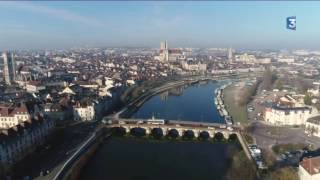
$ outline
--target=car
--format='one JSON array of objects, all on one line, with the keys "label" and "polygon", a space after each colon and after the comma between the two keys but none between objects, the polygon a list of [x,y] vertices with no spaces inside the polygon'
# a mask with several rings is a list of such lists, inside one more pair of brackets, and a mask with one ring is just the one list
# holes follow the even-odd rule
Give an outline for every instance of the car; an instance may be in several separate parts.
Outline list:
[{"label": "car", "polygon": [[250,111],[254,111],[254,108],[253,107],[249,107],[248,110]]},{"label": "car", "polygon": [[257,145],[253,144],[248,146],[250,147],[248,148],[256,149],[257,147]]},{"label": "car", "polygon": [[280,157],[282,160],[286,160],[287,158],[285,154],[281,154]]}]

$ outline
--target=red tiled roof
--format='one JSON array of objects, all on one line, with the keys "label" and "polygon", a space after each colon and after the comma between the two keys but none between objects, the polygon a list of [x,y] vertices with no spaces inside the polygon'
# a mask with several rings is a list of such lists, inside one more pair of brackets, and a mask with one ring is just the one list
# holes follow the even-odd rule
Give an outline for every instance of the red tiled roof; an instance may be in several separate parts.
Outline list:
[{"label": "red tiled roof", "polygon": [[28,84],[31,85],[37,86],[41,85],[41,82],[39,81],[29,81]]},{"label": "red tiled roof", "polygon": [[10,106],[11,107],[4,106],[0,106],[0,116],[13,116],[18,113],[20,114],[24,113],[28,113],[28,111],[27,107],[23,102],[20,106],[16,107]]}]

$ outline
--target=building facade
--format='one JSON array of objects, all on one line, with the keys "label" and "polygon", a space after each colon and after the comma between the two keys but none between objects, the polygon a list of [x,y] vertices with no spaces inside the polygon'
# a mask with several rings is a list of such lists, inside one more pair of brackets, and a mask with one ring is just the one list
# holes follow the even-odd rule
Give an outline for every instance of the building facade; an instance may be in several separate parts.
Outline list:
[{"label": "building facade", "polygon": [[95,108],[93,102],[92,104],[86,103],[88,104],[82,104],[78,103],[72,108],[74,109],[73,112],[74,120],[79,121],[90,121],[94,120],[95,116]]},{"label": "building facade", "polygon": [[250,55],[246,53],[245,53],[241,55],[235,55],[235,61],[237,62],[241,62],[245,64],[252,64],[256,63],[256,59],[254,55]]},{"label": "building facade", "polygon": [[313,115],[312,110],[311,108],[307,107],[281,107],[275,105],[271,107],[267,107],[265,111],[265,121],[271,124],[276,125],[303,125],[306,123],[307,119]]},{"label": "building facade", "polygon": [[43,144],[50,134],[54,129],[55,125],[54,121],[49,119],[45,119],[44,117],[39,115],[29,120],[19,124],[16,126],[6,129],[0,130],[0,161],[1,165],[7,169],[20,160],[35,149],[39,145]]},{"label": "building facade", "polygon": [[26,104],[23,103],[17,106],[13,105],[9,106],[0,106],[0,129],[7,129],[16,126],[20,123],[30,120],[31,116],[31,113],[29,112],[27,107]]},{"label": "building facade", "polygon": [[182,61],[181,64],[182,68],[189,71],[201,71],[203,72],[207,70],[207,65],[203,63],[194,61]]},{"label": "building facade", "polygon": [[320,116],[314,116],[316,117],[312,117],[307,120],[305,127],[305,133],[307,133],[307,134],[315,136],[320,137]]}]

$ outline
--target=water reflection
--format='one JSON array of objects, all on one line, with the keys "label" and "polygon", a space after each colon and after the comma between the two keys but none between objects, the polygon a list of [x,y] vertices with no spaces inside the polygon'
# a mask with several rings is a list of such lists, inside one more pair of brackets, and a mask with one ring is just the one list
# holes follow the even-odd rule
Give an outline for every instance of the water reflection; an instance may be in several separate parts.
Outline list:
[{"label": "water reflection", "polygon": [[176,120],[187,120],[194,121],[213,122],[217,122],[224,123],[223,119],[219,114],[214,104],[214,90],[219,87],[218,83],[210,81],[206,81],[189,86],[188,85],[177,87],[161,93],[158,95],[153,97],[143,104],[132,116],[138,118],[148,119],[154,116],[159,119]]}]

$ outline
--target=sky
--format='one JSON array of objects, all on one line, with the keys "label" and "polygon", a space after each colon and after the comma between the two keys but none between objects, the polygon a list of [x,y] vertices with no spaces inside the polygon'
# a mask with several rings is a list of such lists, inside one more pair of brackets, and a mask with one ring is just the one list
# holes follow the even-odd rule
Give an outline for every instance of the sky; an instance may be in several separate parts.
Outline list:
[{"label": "sky", "polygon": [[[248,1],[233,2],[229,1],[178,1],[174,2],[166,1],[140,1],[136,2],[126,1],[115,2],[107,1],[88,2],[83,1],[54,2],[50,1],[40,2],[32,1],[26,2],[18,1],[16,2],[0,2],[0,50],[25,49],[43,49],[79,47],[159,47],[160,41],[168,40],[169,47],[230,47],[248,49],[303,49],[301,48],[320,50],[320,2],[311,1],[307,2],[294,2],[286,1],[280,2],[272,1],[268,2]],[[286,18],[290,16],[297,16],[297,31],[286,30]]]}]

